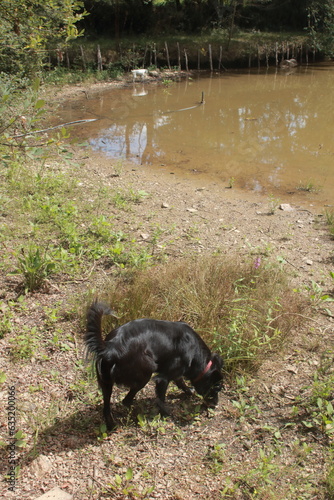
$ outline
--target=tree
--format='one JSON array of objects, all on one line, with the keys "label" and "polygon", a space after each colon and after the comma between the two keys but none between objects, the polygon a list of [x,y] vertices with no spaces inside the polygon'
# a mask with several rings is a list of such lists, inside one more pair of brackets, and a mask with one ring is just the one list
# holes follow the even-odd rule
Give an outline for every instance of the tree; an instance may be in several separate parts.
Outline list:
[{"label": "tree", "polygon": [[0,5],[0,72],[21,74],[30,76],[35,73],[41,68],[47,48],[51,48],[61,50],[65,43],[83,34],[76,28],[76,23],[86,15],[82,2],[78,0],[1,0]]},{"label": "tree", "polygon": [[328,54],[332,56],[334,52],[334,0],[309,0],[307,3],[307,14],[308,18],[307,27],[310,37],[314,46],[323,50]]}]

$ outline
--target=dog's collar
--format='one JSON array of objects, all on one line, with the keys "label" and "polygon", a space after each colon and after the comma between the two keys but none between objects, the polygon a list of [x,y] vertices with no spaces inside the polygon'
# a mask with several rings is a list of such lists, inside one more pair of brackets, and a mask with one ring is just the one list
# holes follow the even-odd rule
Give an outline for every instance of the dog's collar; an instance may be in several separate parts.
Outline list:
[{"label": "dog's collar", "polygon": [[208,372],[212,365],[212,360],[210,360],[204,369],[193,381],[193,383],[195,383],[201,380],[206,373]]}]

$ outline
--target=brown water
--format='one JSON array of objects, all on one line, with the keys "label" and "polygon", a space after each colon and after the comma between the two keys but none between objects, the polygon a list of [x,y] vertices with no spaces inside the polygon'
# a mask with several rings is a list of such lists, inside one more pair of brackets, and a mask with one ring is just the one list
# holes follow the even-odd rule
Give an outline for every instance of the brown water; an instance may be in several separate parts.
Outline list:
[{"label": "brown water", "polygon": [[[93,149],[113,158],[127,158],[143,167],[147,164],[174,172],[214,179],[226,186],[232,183],[236,187],[279,197],[291,195],[296,198],[303,196],[308,202],[322,205],[334,203],[334,64],[326,63],[287,71],[274,69],[267,71],[230,72],[219,75],[200,77],[164,86],[157,86],[139,82],[125,89],[113,89],[90,98],[66,104],[62,110],[59,118],[62,122],[86,118],[98,118],[98,121],[72,127],[71,135],[88,139]],[[205,100],[204,104],[199,105],[203,91]]]}]

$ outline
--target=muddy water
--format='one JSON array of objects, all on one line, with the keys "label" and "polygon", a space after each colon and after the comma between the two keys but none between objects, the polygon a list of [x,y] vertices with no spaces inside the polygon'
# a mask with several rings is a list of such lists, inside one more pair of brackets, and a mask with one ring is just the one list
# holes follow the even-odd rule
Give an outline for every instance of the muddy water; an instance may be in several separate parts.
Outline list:
[{"label": "muddy water", "polygon": [[[179,174],[213,179],[225,186],[232,184],[236,187],[279,197],[285,201],[302,198],[307,202],[323,205],[334,204],[334,65],[330,63],[285,70],[230,72],[219,75],[195,78],[165,86],[159,86],[138,82],[125,89],[114,89],[89,98],[66,104],[59,117],[63,122],[85,118],[99,118],[94,122],[74,127],[70,134],[88,139],[93,149],[113,158],[127,158],[140,165],[149,165]],[[200,104],[203,91],[205,103]]]}]

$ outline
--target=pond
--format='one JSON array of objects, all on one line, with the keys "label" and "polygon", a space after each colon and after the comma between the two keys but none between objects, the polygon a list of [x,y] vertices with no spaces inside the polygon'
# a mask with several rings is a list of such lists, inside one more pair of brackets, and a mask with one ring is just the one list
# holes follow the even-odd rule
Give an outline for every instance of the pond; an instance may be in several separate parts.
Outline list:
[{"label": "pond", "polygon": [[284,70],[276,69],[225,72],[219,75],[201,75],[178,82],[167,82],[159,86],[139,81],[123,89],[114,89],[68,103],[58,110],[58,120],[65,122],[86,118],[97,118],[97,121],[71,127],[71,136],[87,139],[94,150],[113,158],[120,159],[125,158],[143,167],[150,165],[157,169],[163,168],[176,174],[180,173],[212,179],[225,185],[278,197],[293,195],[322,206],[333,204],[334,181],[334,63],[323,63]]}]

